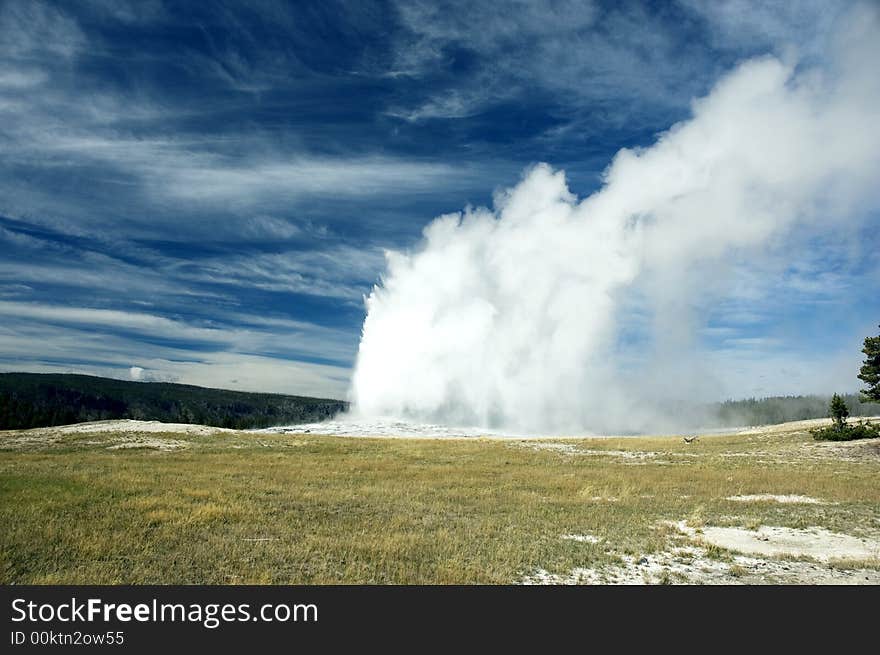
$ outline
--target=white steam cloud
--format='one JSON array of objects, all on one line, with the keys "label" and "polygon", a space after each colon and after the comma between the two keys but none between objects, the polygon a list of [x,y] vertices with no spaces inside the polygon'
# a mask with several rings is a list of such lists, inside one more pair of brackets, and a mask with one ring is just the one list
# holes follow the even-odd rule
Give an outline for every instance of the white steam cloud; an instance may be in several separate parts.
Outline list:
[{"label": "white steam cloud", "polygon": [[[719,82],[709,95],[693,102],[693,118],[669,129],[650,149],[619,151],[605,173],[603,188],[581,201],[569,192],[563,173],[543,164],[531,168],[517,186],[496,196],[493,210],[482,208],[438,217],[424,230],[424,242],[412,253],[388,252],[387,272],[370,295],[351,391],[355,411],[366,416],[390,416],[457,425],[476,425],[528,431],[570,431],[647,428],[650,401],[672,396],[650,382],[662,378],[680,391],[701,383],[693,365],[682,367],[694,324],[684,309],[693,295],[710,294],[719,276],[706,274],[737,254],[759,251],[797,226],[833,229],[877,206],[880,181],[880,74],[880,25],[876,9],[862,7],[844,23],[822,66],[802,67],[770,57],[748,60]],[[622,365],[627,355],[619,339],[623,310],[637,298],[647,298],[653,315],[654,370],[666,375],[646,378]]]}]

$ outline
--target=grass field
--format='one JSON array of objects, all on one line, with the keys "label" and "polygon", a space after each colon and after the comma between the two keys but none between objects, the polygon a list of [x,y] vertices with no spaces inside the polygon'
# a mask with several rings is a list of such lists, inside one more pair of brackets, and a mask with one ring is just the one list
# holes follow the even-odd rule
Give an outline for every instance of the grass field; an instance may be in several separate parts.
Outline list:
[{"label": "grass field", "polygon": [[263,583],[296,584],[353,583],[491,583],[652,582],[728,583],[795,582],[880,583],[880,440],[843,443],[813,442],[805,424],[789,424],[727,436],[705,436],[688,445],[680,437],[528,440],[467,439],[451,440],[370,439],[219,431],[146,432],[45,429],[0,434],[0,583]]}]

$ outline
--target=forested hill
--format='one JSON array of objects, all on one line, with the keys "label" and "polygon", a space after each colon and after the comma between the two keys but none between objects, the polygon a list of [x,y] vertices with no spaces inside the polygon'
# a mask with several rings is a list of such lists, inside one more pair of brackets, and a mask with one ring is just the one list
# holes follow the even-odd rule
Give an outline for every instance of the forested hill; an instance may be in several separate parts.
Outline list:
[{"label": "forested hill", "polygon": [[82,375],[62,374],[0,373],[0,429],[21,429],[121,418],[200,424],[241,429],[320,421],[347,409],[345,401],[275,394],[241,392],[170,383],[125,381]]}]

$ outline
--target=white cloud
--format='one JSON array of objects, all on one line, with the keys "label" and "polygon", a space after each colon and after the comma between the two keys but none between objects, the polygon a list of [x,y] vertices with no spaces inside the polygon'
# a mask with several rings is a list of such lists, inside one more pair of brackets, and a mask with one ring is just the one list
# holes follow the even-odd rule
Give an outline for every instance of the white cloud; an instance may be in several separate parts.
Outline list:
[{"label": "white cloud", "polygon": [[41,322],[50,322],[55,321],[65,323],[93,325],[132,330],[179,339],[195,339],[219,342],[226,341],[223,330],[208,328],[194,327],[159,316],[147,314],[105,309],[99,309],[7,301],[0,301],[0,314],[20,319],[34,319]]},{"label": "white cloud", "polygon": [[463,179],[467,171],[444,164],[409,161],[380,157],[353,159],[341,159],[306,157],[295,157],[288,160],[247,162],[240,164],[224,164],[220,162],[205,162],[202,166],[196,161],[179,163],[170,160],[152,170],[159,178],[154,180],[154,186],[158,191],[181,199],[215,203],[224,202],[244,203],[271,193],[275,199],[289,199],[308,194],[343,196],[368,196],[404,192],[425,191],[456,178]]},{"label": "white cloud", "polygon": [[[500,6],[453,0],[449,2],[398,2],[398,11],[410,34],[397,42],[394,74],[430,75],[449,66],[462,50],[479,58],[477,66],[456,79],[456,84],[412,105],[397,104],[386,113],[413,122],[436,118],[463,118],[481,112],[494,103],[549,92],[573,114],[588,107],[590,119],[579,128],[593,130],[598,120],[613,125],[666,109],[681,109],[688,93],[702,91],[702,84],[718,71],[720,55],[745,52],[816,56],[822,53],[834,22],[855,3],[806,0],[797,3],[754,0],[680,0],[676,6],[648,8],[638,3],[548,2],[544,0],[525,0]],[[682,26],[706,32],[716,52],[711,54],[691,41],[694,33],[682,32]],[[669,20],[678,11],[682,17]]]},{"label": "white cloud", "polygon": [[86,39],[76,22],[52,5],[35,0],[20,2],[5,2],[0,9],[0,53],[16,58],[32,58],[37,55],[72,57],[86,44]]},{"label": "white cloud", "polygon": [[169,271],[181,280],[227,284],[282,292],[297,293],[359,301],[369,289],[370,281],[375,280],[383,265],[383,252],[376,248],[357,248],[349,246],[338,245],[324,249],[290,251],[277,254],[233,255],[202,260],[195,264],[183,262],[169,267]]},{"label": "white cloud", "polygon": [[678,0],[684,5],[705,18],[718,47],[750,48],[759,47],[769,48],[778,54],[783,54],[786,49],[797,48],[803,56],[820,53],[827,47],[826,36],[833,33],[832,25],[855,2],[829,2],[825,0],[800,0],[796,2],[756,0]]},{"label": "white cloud", "polygon": [[48,79],[48,75],[44,72],[38,69],[18,68],[0,68],[0,88],[7,87],[18,89],[28,88],[41,85]]},{"label": "white cloud", "polygon": [[[111,352],[130,360],[132,353],[142,354],[148,349],[170,359],[187,357],[205,352],[269,353],[280,358],[300,359],[312,357],[326,360],[351,361],[354,345],[350,335],[343,331],[304,322],[215,312],[214,324],[194,324],[147,313],[9,301],[0,301],[0,316],[4,320],[2,354],[8,357],[23,357],[39,350],[49,359],[74,357],[85,360],[102,360]],[[156,341],[170,345],[156,346]]]},{"label": "white cloud", "polygon": [[[290,203],[309,197],[349,198],[387,197],[430,192],[450,186],[462,187],[481,172],[468,164],[453,165],[425,160],[385,156],[328,157],[296,153],[264,153],[234,157],[226,155],[215,140],[148,138],[135,138],[105,129],[106,120],[87,116],[61,118],[29,102],[20,101],[7,107],[9,124],[16,127],[6,129],[9,139],[5,154],[8,162],[28,165],[51,166],[99,165],[109,166],[111,171],[134,177],[147,196],[160,205],[178,205],[182,202],[242,210],[252,207],[289,208]],[[237,149],[259,151],[266,145],[243,137],[234,144]],[[125,108],[120,113],[110,112],[114,116],[129,115]]]},{"label": "white cloud", "polygon": [[[344,364],[311,363],[309,359],[349,362],[353,357],[355,344],[348,333],[303,322],[269,317],[226,315],[227,320],[241,322],[233,327],[205,327],[143,313],[0,301],[0,369],[39,372],[74,372],[128,379],[173,381],[211,387],[344,398],[351,370]],[[132,357],[137,357],[138,365],[131,365]]]},{"label": "white cloud", "polygon": [[87,0],[87,3],[102,13],[124,23],[147,23],[167,17],[162,0]]},{"label": "white cloud", "polygon": [[[348,370],[343,368],[234,353],[212,353],[196,361],[184,361],[160,359],[143,359],[151,380],[173,382],[206,387],[269,393],[278,393],[329,398],[344,399],[348,380]],[[55,363],[41,358],[15,360],[14,365],[4,364],[5,358],[0,357],[0,369],[40,373],[77,373],[124,379],[130,379],[130,370],[125,364],[124,357],[111,357],[101,363]]]}]

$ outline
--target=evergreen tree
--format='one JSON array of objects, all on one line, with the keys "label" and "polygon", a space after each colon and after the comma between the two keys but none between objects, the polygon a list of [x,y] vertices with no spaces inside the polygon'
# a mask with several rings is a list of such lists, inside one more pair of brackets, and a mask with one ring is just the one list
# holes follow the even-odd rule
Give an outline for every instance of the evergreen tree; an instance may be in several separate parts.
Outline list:
[{"label": "evergreen tree", "polygon": [[869,386],[861,391],[864,401],[880,401],[880,334],[876,337],[866,337],[864,341],[864,347],[862,351],[866,356],[863,364],[860,369],[860,373],[857,377]]},{"label": "evergreen tree", "polygon": [[843,430],[846,426],[846,420],[849,415],[849,410],[845,402],[842,397],[835,393],[832,397],[830,405],[830,416],[833,420],[835,425],[838,429]]}]

